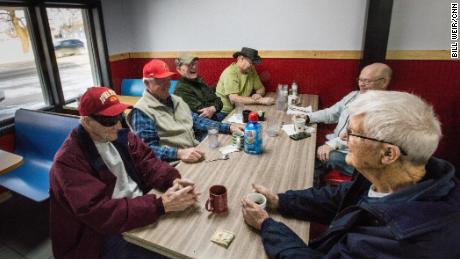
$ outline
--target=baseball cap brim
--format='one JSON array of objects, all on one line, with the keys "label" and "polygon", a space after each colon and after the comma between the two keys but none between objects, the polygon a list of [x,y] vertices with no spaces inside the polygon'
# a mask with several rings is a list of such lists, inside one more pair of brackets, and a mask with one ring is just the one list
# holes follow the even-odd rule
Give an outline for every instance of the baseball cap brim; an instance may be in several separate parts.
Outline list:
[{"label": "baseball cap brim", "polygon": [[171,72],[164,72],[159,74],[158,74],[154,76],[151,77],[155,78],[166,78],[176,74],[177,73]]},{"label": "baseball cap brim", "polygon": [[175,62],[177,67],[186,64],[184,65],[189,65],[193,62],[200,59],[197,57],[195,57],[191,55],[184,55],[184,56],[177,57]]},{"label": "baseball cap brim", "polygon": [[128,108],[132,108],[132,105],[121,103],[117,103],[103,110],[96,113],[96,115],[99,115],[111,117],[116,116],[120,114],[125,110]]}]

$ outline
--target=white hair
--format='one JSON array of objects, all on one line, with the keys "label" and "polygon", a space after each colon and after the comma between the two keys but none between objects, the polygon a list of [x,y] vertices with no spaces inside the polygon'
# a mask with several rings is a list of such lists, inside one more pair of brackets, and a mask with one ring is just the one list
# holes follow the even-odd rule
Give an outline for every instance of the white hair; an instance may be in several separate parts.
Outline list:
[{"label": "white hair", "polygon": [[363,122],[363,129],[368,137],[372,137],[380,140],[389,142],[398,146],[408,154],[403,158],[415,164],[425,164],[436,150],[442,135],[440,123],[432,107],[420,98],[412,94],[394,91],[387,91],[371,90],[359,96],[349,107],[350,116],[364,115]]}]

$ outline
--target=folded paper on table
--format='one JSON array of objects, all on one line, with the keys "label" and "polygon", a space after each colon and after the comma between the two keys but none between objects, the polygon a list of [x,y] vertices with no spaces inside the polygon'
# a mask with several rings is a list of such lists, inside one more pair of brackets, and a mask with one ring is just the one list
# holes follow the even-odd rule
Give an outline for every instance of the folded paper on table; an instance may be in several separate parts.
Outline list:
[{"label": "folded paper on table", "polygon": [[224,155],[229,154],[235,152],[239,152],[239,150],[236,146],[232,145],[229,145],[219,148],[220,153],[222,153]]},{"label": "folded paper on table", "polygon": [[211,238],[211,241],[222,246],[226,248],[228,248],[235,236],[235,234],[229,231],[225,230],[217,230],[213,235]]},{"label": "folded paper on table", "polygon": [[287,114],[290,115],[298,115],[307,114],[312,112],[312,108],[311,106],[303,107],[299,106],[291,105],[288,107]]},{"label": "folded paper on table", "polygon": [[206,153],[206,162],[210,162],[220,160],[227,160],[225,159],[224,158],[225,154],[220,153],[222,152],[216,151],[212,151],[208,153]]},{"label": "folded paper on table", "polygon": [[245,124],[243,123],[243,119],[242,115],[235,115],[235,114],[231,116],[227,119],[226,118],[226,122],[231,123],[236,123]]},{"label": "folded paper on table", "polygon": [[289,136],[290,136],[296,133],[294,129],[294,124],[284,124],[282,127],[283,131]]},{"label": "folded paper on table", "polygon": [[[282,127],[283,131],[289,136],[296,134],[296,132],[294,128],[294,124],[284,124]],[[305,132],[309,133],[311,134],[315,132],[315,128],[313,127],[308,127],[307,125]]]}]

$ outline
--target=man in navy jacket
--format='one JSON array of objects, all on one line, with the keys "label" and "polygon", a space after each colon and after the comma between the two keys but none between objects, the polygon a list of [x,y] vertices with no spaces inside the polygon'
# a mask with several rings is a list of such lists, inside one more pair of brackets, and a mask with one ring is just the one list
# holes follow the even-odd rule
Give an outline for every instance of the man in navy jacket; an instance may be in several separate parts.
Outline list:
[{"label": "man in navy jacket", "polygon": [[431,107],[419,98],[411,94],[399,92],[369,91],[356,99],[350,107],[350,121],[345,138],[348,142],[349,150],[346,159],[347,163],[355,167],[359,174],[355,181],[335,187],[328,186],[323,188],[292,191],[276,195],[262,185],[254,185],[254,189],[267,197],[269,208],[278,209],[284,216],[330,224],[325,234],[307,244],[285,225],[270,218],[267,212],[248,200],[242,199],[243,215],[246,223],[260,231],[266,253],[271,258],[460,258],[460,246],[456,243],[460,236],[460,190],[454,167],[448,162],[432,157],[441,136],[440,124]]}]

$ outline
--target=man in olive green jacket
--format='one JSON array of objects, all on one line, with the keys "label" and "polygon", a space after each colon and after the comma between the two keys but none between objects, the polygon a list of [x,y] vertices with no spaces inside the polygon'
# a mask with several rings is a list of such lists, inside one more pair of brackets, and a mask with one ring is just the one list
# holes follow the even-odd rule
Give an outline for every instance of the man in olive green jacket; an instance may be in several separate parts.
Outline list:
[{"label": "man in olive green jacket", "polygon": [[234,109],[235,103],[238,103],[248,105],[273,105],[275,100],[271,97],[264,97],[265,93],[265,89],[258,75],[254,65],[262,62],[257,50],[251,48],[243,47],[241,51],[236,52],[232,55],[237,60],[226,68],[222,73],[216,87],[216,95],[221,98],[223,105],[222,112],[228,114]]},{"label": "man in olive green jacket", "polygon": [[198,64],[198,58],[188,53],[182,53],[176,60],[177,71],[181,76],[180,80],[177,83],[174,94],[181,97],[189,106],[192,112],[199,114],[200,117],[205,117],[217,121],[221,121],[225,118],[226,114],[220,112],[223,106],[223,104],[220,98],[215,95],[215,90],[207,86],[197,72]]}]

